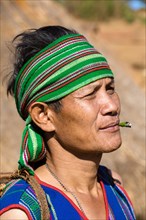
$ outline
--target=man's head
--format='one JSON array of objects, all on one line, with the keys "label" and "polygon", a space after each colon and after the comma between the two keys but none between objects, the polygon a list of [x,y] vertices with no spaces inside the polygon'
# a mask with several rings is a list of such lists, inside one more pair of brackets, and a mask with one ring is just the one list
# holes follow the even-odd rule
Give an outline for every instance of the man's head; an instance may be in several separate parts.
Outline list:
[{"label": "man's head", "polygon": [[[16,53],[18,53],[17,58],[17,66],[15,63],[15,71],[8,89],[12,93],[14,93],[18,112],[25,121],[26,119],[26,127],[23,136],[23,141],[20,160],[20,166],[23,167],[27,166],[30,161],[34,161],[43,158],[45,153],[45,148],[42,136],[36,131],[32,125],[32,120],[30,116],[32,116],[32,109],[34,110],[36,106],[42,106],[44,113],[47,108],[46,104],[51,103],[56,110],[61,106],[59,101],[56,108],[56,103],[53,103],[60,99],[64,99],[80,89],[99,80],[103,86],[99,86],[102,88],[107,88],[106,78],[113,78],[113,74],[109,67],[105,58],[98,52],[94,48],[83,36],[61,27],[47,27],[25,33],[19,36],[20,41],[17,47]],[[119,115],[119,110],[113,110],[115,116]],[[112,123],[118,123],[117,119],[116,117]],[[32,117],[34,122],[38,125],[36,120]],[[110,112],[109,115],[114,114]],[[47,131],[51,133],[51,130]],[[42,131],[44,130],[41,126]]]}]

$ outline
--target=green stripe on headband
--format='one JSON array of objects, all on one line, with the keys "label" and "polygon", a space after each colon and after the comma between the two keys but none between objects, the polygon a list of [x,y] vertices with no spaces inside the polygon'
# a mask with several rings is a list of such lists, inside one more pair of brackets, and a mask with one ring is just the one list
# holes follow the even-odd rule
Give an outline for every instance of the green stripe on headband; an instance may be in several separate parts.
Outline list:
[{"label": "green stripe on headband", "polygon": [[21,150],[19,162],[20,165],[19,168],[27,168],[30,173],[33,174],[33,171],[29,165],[29,162],[35,161],[43,158],[45,154],[45,149],[42,137],[35,130],[32,126],[30,116],[28,116],[28,109],[31,104],[36,101],[48,103],[62,98],[67,95],[80,88],[96,80],[107,77],[113,77],[113,74],[106,60],[103,55],[96,51],[92,44],[91,46],[84,36],[77,34],[70,34],[61,37],[56,40],[50,44],[38,53],[27,62],[22,68],[18,74],[15,85],[15,98],[17,109],[21,117],[25,120],[27,119],[27,124],[23,134]]}]

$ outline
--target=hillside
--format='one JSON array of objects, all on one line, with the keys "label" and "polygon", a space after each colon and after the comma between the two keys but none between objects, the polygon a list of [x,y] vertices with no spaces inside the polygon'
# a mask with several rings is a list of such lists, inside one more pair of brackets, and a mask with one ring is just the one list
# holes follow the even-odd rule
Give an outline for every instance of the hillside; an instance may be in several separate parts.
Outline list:
[{"label": "hillside", "polygon": [[[106,56],[116,76],[117,88],[121,99],[122,107],[121,120],[129,120],[132,124],[132,129],[122,128],[123,143],[122,146],[118,151],[104,156],[102,163],[109,166],[120,174],[123,178],[124,184],[133,202],[137,215],[141,216],[141,219],[146,219],[145,212],[145,167],[145,97],[144,93],[145,83],[145,77],[144,72],[146,67],[144,62],[145,54],[144,43],[145,45],[145,28],[143,24],[137,22],[132,24],[127,24],[122,21],[111,21],[107,23],[85,22],[74,17],[67,12],[62,6],[51,0],[46,1],[14,0],[1,0],[1,50],[0,54],[1,64],[1,83],[4,76],[10,72],[12,59],[7,47],[10,46],[10,42],[15,35],[29,28],[35,28],[47,25],[62,25],[76,30],[85,35],[94,46]],[[5,172],[12,171],[17,168],[17,164],[19,153],[19,147],[21,140],[21,134],[24,126],[24,122],[19,117],[15,109],[15,105],[12,98],[7,98],[5,88],[5,83],[0,87],[1,107],[1,152],[0,156],[1,164],[1,172]]]}]

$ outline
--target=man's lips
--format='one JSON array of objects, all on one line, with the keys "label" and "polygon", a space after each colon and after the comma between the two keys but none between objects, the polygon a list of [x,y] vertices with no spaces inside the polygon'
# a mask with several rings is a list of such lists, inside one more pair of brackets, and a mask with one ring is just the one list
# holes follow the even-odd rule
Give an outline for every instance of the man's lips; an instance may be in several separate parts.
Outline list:
[{"label": "man's lips", "polygon": [[115,127],[119,127],[119,120],[117,121],[111,122],[107,124],[106,124],[103,126],[99,128],[99,130],[103,130],[110,129],[111,127],[111,129]]}]

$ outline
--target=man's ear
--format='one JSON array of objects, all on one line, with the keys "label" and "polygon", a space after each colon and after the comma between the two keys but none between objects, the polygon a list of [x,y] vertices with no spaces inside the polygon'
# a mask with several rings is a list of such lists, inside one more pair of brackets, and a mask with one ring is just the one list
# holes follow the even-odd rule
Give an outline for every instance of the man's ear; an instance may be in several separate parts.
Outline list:
[{"label": "man's ear", "polygon": [[40,128],[44,131],[49,132],[51,132],[55,130],[55,127],[53,121],[53,112],[48,106],[46,103],[38,102],[34,102],[29,108],[29,113],[31,117],[33,122]]}]

